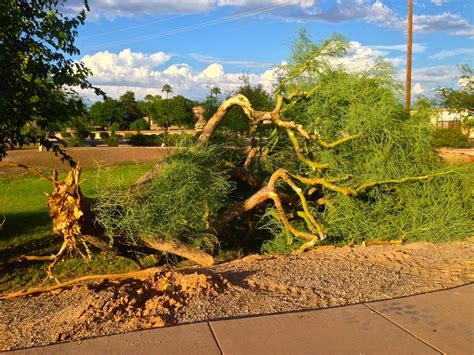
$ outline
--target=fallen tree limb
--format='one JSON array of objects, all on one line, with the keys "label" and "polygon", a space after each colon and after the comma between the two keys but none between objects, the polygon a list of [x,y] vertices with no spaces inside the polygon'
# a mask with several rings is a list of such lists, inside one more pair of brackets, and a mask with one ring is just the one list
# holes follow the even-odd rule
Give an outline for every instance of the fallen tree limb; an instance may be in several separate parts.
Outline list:
[{"label": "fallen tree limb", "polygon": [[146,236],[142,236],[141,239],[146,245],[161,252],[171,253],[188,259],[197,263],[202,266],[210,266],[214,264],[214,260],[212,256],[206,253],[191,245],[184,244],[177,241],[168,241],[160,240],[157,237],[150,235]]}]

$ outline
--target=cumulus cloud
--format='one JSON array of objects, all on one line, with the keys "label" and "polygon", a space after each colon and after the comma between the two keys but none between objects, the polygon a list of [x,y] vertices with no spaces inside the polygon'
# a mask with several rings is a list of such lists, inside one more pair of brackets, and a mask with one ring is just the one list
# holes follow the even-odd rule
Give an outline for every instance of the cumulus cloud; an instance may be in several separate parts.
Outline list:
[{"label": "cumulus cloud", "polygon": [[[119,98],[126,90],[133,90],[139,100],[148,94],[156,95],[161,93],[161,89],[164,84],[170,84],[173,88],[173,94],[185,96],[189,98],[202,98],[208,94],[211,87],[217,86],[225,93],[229,93],[237,88],[240,83],[241,72],[228,72],[222,63],[211,63],[201,70],[195,70],[191,65],[184,63],[168,63],[173,55],[162,52],[150,53],[134,52],[129,49],[125,49],[117,53],[112,53],[106,51],[84,56],[82,60],[91,70],[93,74],[91,81],[94,85],[102,88],[110,97]],[[352,72],[370,69],[382,57],[386,55],[386,51],[363,45],[358,42],[351,42],[348,56],[335,60],[334,65],[342,66]],[[419,84],[414,91],[427,92],[432,87],[452,82],[458,73],[456,66],[451,65],[418,68],[413,71],[413,81]],[[273,67],[258,73],[249,74],[249,79],[252,84],[261,84],[266,90],[271,91],[278,75],[278,67]],[[384,57],[396,65],[403,64],[405,57]],[[78,91],[84,96],[94,101],[99,98],[87,91]],[[397,77],[400,81],[404,81],[405,75],[404,70],[398,70]]]},{"label": "cumulus cloud", "polygon": [[412,88],[412,93],[415,95],[420,95],[424,93],[425,91],[425,89],[421,83],[418,82],[414,84]]},{"label": "cumulus cloud", "polygon": [[385,54],[384,52],[365,46],[358,42],[352,41],[350,44],[350,48],[347,56],[333,60],[334,64],[342,66],[351,72],[355,72],[368,69],[374,66],[377,60]]},{"label": "cumulus cloud", "polygon": [[[116,98],[128,90],[134,91],[137,97],[141,98],[148,94],[160,94],[163,84],[170,84],[173,88],[173,93],[182,95],[192,98],[201,98],[208,94],[210,87],[219,86],[223,92],[230,92],[239,86],[241,73],[226,73],[221,63],[211,63],[201,71],[196,71],[188,64],[182,63],[169,65],[164,68],[159,66],[165,65],[173,55],[162,52],[158,52],[150,54],[139,52],[133,52],[129,49],[125,49],[118,53],[101,52],[91,55],[87,55],[82,58],[82,62],[92,71],[93,75],[90,81],[95,85],[100,87],[110,96]],[[267,90],[271,90],[275,77],[276,69],[269,69],[260,74],[249,74],[249,78],[252,84],[262,84]],[[93,100],[99,99],[88,91],[80,91],[81,94]]]},{"label": "cumulus cloud", "polygon": [[93,55],[87,55],[82,58],[82,62],[91,70],[94,76],[93,80],[108,84],[125,82],[129,81],[136,82],[140,81],[144,84],[148,83],[152,78],[152,69],[167,62],[172,55],[162,52],[158,52],[151,54],[147,54],[140,52],[133,52],[129,49],[125,49],[117,54],[106,51],[100,52]]}]

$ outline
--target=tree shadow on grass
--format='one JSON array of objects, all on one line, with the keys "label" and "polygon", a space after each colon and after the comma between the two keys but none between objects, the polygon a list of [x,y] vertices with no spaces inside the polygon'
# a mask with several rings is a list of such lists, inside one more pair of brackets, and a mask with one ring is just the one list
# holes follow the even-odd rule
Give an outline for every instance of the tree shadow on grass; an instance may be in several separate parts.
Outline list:
[{"label": "tree shadow on grass", "polygon": [[19,237],[23,237],[34,234],[41,230],[51,229],[51,222],[49,217],[47,211],[37,211],[33,212],[6,213],[5,217],[5,222],[1,231],[0,232],[0,243],[9,242]]},{"label": "tree shadow on grass", "polygon": [[58,244],[60,245],[61,239],[53,235],[50,219],[47,212],[38,211],[40,212],[24,212],[12,214],[6,214],[6,221],[0,234],[0,263],[4,263],[24,255],[46,255],[52,251]]}]

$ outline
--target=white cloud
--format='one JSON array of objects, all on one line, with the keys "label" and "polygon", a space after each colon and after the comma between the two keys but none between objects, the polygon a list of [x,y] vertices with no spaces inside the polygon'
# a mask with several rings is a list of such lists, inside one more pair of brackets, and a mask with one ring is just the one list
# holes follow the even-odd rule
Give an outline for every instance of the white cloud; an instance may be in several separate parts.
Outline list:
[{"label": "white cloud", "polygon": [[[148,54],[125,49],[118,53],[102,52],[85,56],[82,61],[93,71],[92,83],[101,88],[111,97],[118,98],[127,90],[133,90],[139,99],[148,94],[161,94],[161,89],[164,84],[170,84],[173,88],[173,95],[181,95],[191,98],[202,98],[209,93],[209,88],[217,86],[225,93],[229,93],[239,87],[241,73],[227,72],[222,63],[211,63],[201,70],[196,70],[187,63],[165,65],[173,55],[162,52]],[[416,83],[413,92],[426,93],[436,86],[452,84],[459,72],[455,65],[443,65],[413,69],[412,81]],[[379,59],[388,53],[369,46],[365,46],[358,42],[350,42],[351,48],[347,57],[336,60],[333,64],[342,66],[352,72],[370,69]],[[262,84],[267,91],[272,91],[279,69],[274,67],[258,74],[248,74],[251,84]],[[390,61],[397,66],[404,63],[404,56],[390,57],[385,59]],[[99,99],[90,92],[80,91],[80,93],[94,101]],[[401,68],[397,73],[397,79],[403,82],[405,78],[405,71]]]},{"label": "white cloud", "polygon": [[[114,19],[118,17],[133,17],[145,15],[153,16],[157,16],[173,14],[185,14],[205,12],[212,10],[218,7],[230,7],[241,8],[248,10],[284,5],[305,9],[315,6],[317,0],[261,0],[257,1],[251,0],[185,0],[178,1],[174,0],[130,0],[126,1],[120,0],[96,0],[90,2],[91,16],[97,19],[103,17],[110,19]],[[82,1],[78,0],[72,0],[69,6],[73,11],[77,11],[83,7]]]},{"label": "white cloud", "polygon": [[439,6],[443,5],[443,4],[448,2],[448,0],[431,0],[431,2],[437,6]]},{"label": "white cloud", "polygon": [[[441,65],[437,66],[431,66],[427,67],[417,68],[412,71],[412,81],[420,82],[424,84],[428,83],[441,85],[447,83],[451,82],[455,79],[459,72],[459,71],[455,65]],[[398,80],[405,81],[405,70],[402,70],[397,73]]]},{"label": "white cloud", "polygon": [[[397,51],[406,52],[407,50],[407,45],[405,44],[402,44],[398,45],[374,45],[369,47],[380,50],[393,51]],[[412,52],[415,53],[423,53],[426,49],[427,47],[421,44],[417,43],[413,43],[412,46]]]},{"label": "white cloud", "polygon": [[251,61],[241,60],[223,60],[217,57],[211,56],[201,55],[203,54],[190,53],[189,56],[195,60],[200,62],[207,63],[218,63],[223,64],[236,65],[241,67],[256,68],[267,68],[273,65],[269,63],[264,63]]},{"label": "white cloud", "polygon": [[466,55],[467,56],[474,56],[474,48],[456,48],[458,49],[447,50],[443,50],[428,57],[430,59],[443,60],[448,58]]},{"label": "white cloud", "polygon": [[[190,31],[196,28],[207,27],[244,17],[270,16],[291,21],[308,22],[323,22],[336,23],[352,21],[362,21],[393,29],[406,30],[406,17],[397,13],[394,9],[386,5],[380,0],[339,0],[329,7],[319,6],[320,0],[203,0],[196,1],[192,0],[131,0],[127,1],[117,0],[96,0],[90,3],[91,11],[89,15],[93,20],[102,18],[113,19],[120,17],[157,16],[173,15],[182,16],[199,13],[205,13],[220,7],[230,7],[235,14],[228,16],[235,18],[218,17],[209,22],[205,21],[187,28],[185,27],[170,31],[178,33]],[[435,15],[414,15],[413,19],[415,33],[430,33],[440,31],[448,31],[453,35],[474,37],[474,27],[465,17],[447,12]],[[68,3],[71,10],[77,12],[82,6],[82,0],[72,0]],[[153,20],[150,24],[174,19],[175,17]],[[173,34],[165,32],[149,38],[163,37]],[[446,2],[445,0],[432,0],[436,5]],[[148,25],[144,24],[137,27]]]},{"label": "white cloud", "polygon": [[418,82],[414,84],[412,88],[412,93],[415,95],[420,95],[424,93],[425,91],[425,89],[421,83]]},{"label": "white cloud", "polygon": [[459,15],[448,12],[445,12],[439,15],[413,15],[413,31],[421,33],[431,33],[441,31],[452,31],[451,34],[468,36],[473,37],[474,35],[474,26],[467,20]]},{"label": "white cloud", "polygon": [[[172,55],[162,52],[148,54],[137,52],[133,52],[128,48],[118,53],[102,52],[85,56],[82,61],[92,72],[91,82],[102,89],[111,97],[117,98],[129,89],[136,93],[137,98],[141,98],[147,94],[160,94],[163,84],[170,84],[173,88],[173,94],[179,94],[191,98],[201,98],[208,94],[210,87],[217,86],[225,93],[234,90],[240,83],[241,73],[226,73],[221,63],[211,63],[201,71],[197,71],[187,64],[173,64],[159,70],[158,66],[166,64]],[[260,74],[249,74],[249,78],[252,84],[262,84],[267,90],[271,90],[275,77],[276,69],[269,69]],[[91,100],[98,100],[90,91],[79,91]]]},{"label": "white cloud", "polygon": [[364,70],[368,69],[374,65],[377,58],[381,57],[384,53],[380,51],[364,46],[361,43],[353,41],[354,42],[350,42],[350,49],[347,56],[345,57],[334,60],[335,64],[341,65],[350,71],[357,71]]}]

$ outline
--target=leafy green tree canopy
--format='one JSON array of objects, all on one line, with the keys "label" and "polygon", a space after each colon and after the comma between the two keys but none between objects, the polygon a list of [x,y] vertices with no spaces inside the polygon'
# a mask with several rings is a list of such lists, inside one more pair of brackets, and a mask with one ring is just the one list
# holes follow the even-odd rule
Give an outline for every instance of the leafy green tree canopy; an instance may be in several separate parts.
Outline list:
[{"label": "leafy green tree canopy", "polygon": [[[81,10],[77,16],[69,17],[62,14],[60,10],[65,1],[59,0],[26,1],[14,0],[0,1],[0,83],[0,157],[5,155],[7,146],[19,145],[38,141],[47,142],[43,133],[24,135],[22,130],[26,124],[34,124],[39,128],[39,132],[44,132],[53,121],[68,121],[67,115],[57,115],[56,109],[65,103],[77,113],[84,108],[79,105],[73,105],[75,100],[71,101],[72,87],[92,88],[99,94],[103,94],[100,90],[91,86],[87,79],[91,72],[82,63],[74,61],[69,57],[80,53],[74,43],[78,33],[77,28],[85,22],[86,10]],[[88,11],[87,2],[84,3]]]},{"label": "leafy green tree canopy", "polygon": [[187,99],[180,95],[177,95],[170,99],[157,100],[153,102],[151,110],[153,120],[159,125],[163,127],[168,127],[171,125],[175,125],[187,127],[192,127],[194,124],[194,118],[192,109],[195,104],[193,101]]},{"label": "leafy green tree canopy", "polygon": [[125,110],[125,121],[128,125],[134,121],[143,117],[144,115],[143,113],[138,106],[136,101],[134,92],[130,91],[128,91],[120,97],[120,103],[124,106]]},{"label": "leafy green tree canopy", "polygon": [[115,125],[123,127],[125,126],[126,108],[123,103],[117,100],[109,98],[107,98],[102,102],[97,102],[92,105],[89,111],[89,115],[94,125],[104,126],[103,127]]}]

